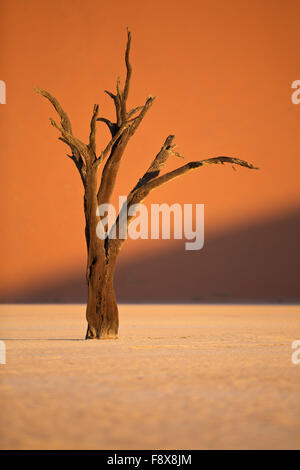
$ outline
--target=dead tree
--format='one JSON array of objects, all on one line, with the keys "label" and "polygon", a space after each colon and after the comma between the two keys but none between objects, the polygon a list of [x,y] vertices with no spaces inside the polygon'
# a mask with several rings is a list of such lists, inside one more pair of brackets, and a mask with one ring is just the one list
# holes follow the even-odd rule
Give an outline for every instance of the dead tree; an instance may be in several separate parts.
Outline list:
[{"label": "dead tree", "polygon": [[[116,118],[114,123],[103,117],[98,117],[99,105],[94,105],[93,111],[90,123],[90,131],[88,144],[84,143],[73,134],[70,119],[56,98],[46,91],[36,88],[36,92],[42,95],[49,100],[57,112],[60,119],[60,125],[50,117],[50,123],[61,133],[59,139],[69,146],[71,152],[67,155],[73,160],[80,175],[84,189],[85,232],[87,247],[87,263],[86,278],[88,286],[88,299],[86,313],[88,325],[85,339],[100,339],[117,338],[119,325],[118,310],[114,288],[113,280],[117,257],[124,240],[118,236],[120,221],[118,216],[115,222],[117,238],[111,239],[106,225],[106,236],[104,240],[97,237],[96,228],[100,218],[97,212],[97,207],[110,201],[115,185],[120,163],[129,140],[134,135],[156,98],[151,96],[146,99],[145,104],[128,110],[127,103],[132,72],[130,60],[131,33],[127,30],[127,43],[125,55],[126,73],[124,88],[122,88],[118,77],[115,93],[105,91],[115,104]],[[164,174],[160,174],[170,156],[182,156],[175,150],[174,135],[169,135],[158,153],[145,173],[128,195],[128,209],[134,204],[141,203],[152,190],[184,174],[209,164],[221,164],[228,163],[254,169],[253,165],[240,159],[224,156],[189,162],[173,171]],[[96,122],[103,122],[109,129],[112,138],[101,152],[97,152],[96,145]],[[101,167],[102,171],[99,185],[97,176]],[[133,217],[127,216],[127,229]]]}]

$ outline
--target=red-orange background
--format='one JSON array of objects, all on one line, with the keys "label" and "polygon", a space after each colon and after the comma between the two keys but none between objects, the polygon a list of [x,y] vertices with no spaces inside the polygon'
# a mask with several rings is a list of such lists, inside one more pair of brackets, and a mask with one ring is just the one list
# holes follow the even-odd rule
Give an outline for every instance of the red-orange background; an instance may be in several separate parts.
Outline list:
[{"label": "red-orange background", "polygon": [[[234,173],[230,167],[208,167],[183,177],[152,193],[147,202],[205,203],[206,246],[202,253],[187,253],[173,241],[128,241],[123,250],[120,261],[121,270],[117,282],[121,300],[170,300],[179,301],[204,300],[298,300],[299,253],[298,242],[299,231],[300,107],[291,103],[291,82],[300,78],[299,45],[299,21],[300,5],[298,1],[158,1],[140,2],[136,0],[108,2],[93,0],[1,0],[1,77],[7,85],[7,105],[1,105],[1,205],[2,209],[1,276],[1,296],[5,301],[26,300],[30,291],[29,300],[77,301],[76,292],[83,283],[85,260],[81,182],[73,164],[65,155],[66,148],[49,122],[49,116],[56,117],[48,101],[34,93],[35,85],[48,90],[60,100],[72,121],[74,132],[83,140],[87,140],[93,103],[99,103],[101,115],[113,118],[113,106],[103,89],[113,90],[118,75],[124,78],[124,52],[127,25],[133,34],[132,50],[133,78],[129,102],[133,106],[143,103],[148,94],[158,95],[157,100],[129,147],[121,167],[117,188],[117,194],[126,194],[140,177],[168,134],[175,133],[179,150],[188,161],[218,155],[232,155],[256,163],[261,169],[257,172],[240,169]],[[105,126],[98,124],[98,148],[102,148],[108,136]],[[224,294],[209,287],[213,281],[219,283],[227,282]],[[183,164],[175,156],[168,169]],[[150,259],[149,271],[140,264],[145,259]],[[207,285],[203,284],[206,271],[211,273]],[[241,282],[240,288],[231,290],[230,285]],[[218,243],[209,245],[210,238]],[[135,280],[126,284],[131,275]]]}]

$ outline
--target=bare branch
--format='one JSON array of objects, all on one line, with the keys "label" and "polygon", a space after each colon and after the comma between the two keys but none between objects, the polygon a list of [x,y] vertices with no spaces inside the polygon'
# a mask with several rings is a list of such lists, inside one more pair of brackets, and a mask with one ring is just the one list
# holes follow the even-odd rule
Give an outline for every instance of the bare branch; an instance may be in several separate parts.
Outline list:
[{"label": "bare branch", "polygon": [[[124,89],[125,90],[121,91],[119,77],[117,81],[117,95],[106,90],[106,93],[114,100],[117,120],[116,124],[112,124],[109,120],[101,119],[110,129],[113,139],[104,151],[100,156],[96,163],[97,167],[110,150],[111,153],[107,160],[102,173],[101,180],[97,196],[99,204],[109,201],[114,187],[121,159],[130,137],[135,133],[147,112],[156,98],[149,95],[144,105],[133,109],[128,114],[126,110],[126,104],[129,92],[130,83],[132,72],[129,56],[130,56],[131,34],[127,28],[127,42],[125,54],[125,62],[127,72]],[[128,128],[128,132],[121,129],[124,124]],[[130,118],[139,112],[139,114],[131,120]]]},{"label": "bare branch", "polygon": [[132,68],[129,57],[130,56],[131,38],[131,34],[127,27],[127,42],[125,54],[126,76],[125,84],[123,90],[121,90],[120,85],[120,77],[117,78],[117,82],[116,87],[117,92],[118,93],[114,94],[106,90],[105,91],[113,100],[115,105],[116,111],[116,115],[117,125],[119,126],[126,121],[127,118],[126,105],[129,92],[130,83],[132,72]]},{"label": "bare branch", "polygon": [[89,156],[88,149],[87,145],[82,142],[72,134],[61,127],[51,118],[50,117],[50,121],[52,125],[60,131],[64,139],[67,141],[69,145],[75,147],[78,151],[84,158],[86,162],[89,160]]},{"label": "bare branch", "polygon": [[84,182],[85,182],[86,172],[86,167],[82,158],[80,154],[76,148],[72,145],[65,139],[63,137],[59,137],[59,141],[60,140],[70,147],[70,148],[72,152],[72,156],[71,156],[67,154],[67,156],[73,160],[76,165],[77,168],[83,181]]},{"label": "bare branch", "polygon": [[72,130],[71,123],[67,114],[63,109],[57,99],[48,92],[37,87],[35,87],[35,91],[48,99],[54,107],[58,114],[59,114],[61,121],[61,125],[64,130],[72,134]]},{"label": "bare branch", "polygon": [[112,93],[107,90],[105,90],[105,93],[113,99],[115,105],[116,113],[116,124],[119,126],[121,123],[121,106],[119,96]]},{"label": "bare branch", "polygon": [[153,96],[149,95],[144,106],[143,106],[141,111],[139,115],[135,118],[134,122],[131,126],[130,131],[130,136],[132,136],[136,131],[146,114],[154,102],[156,98],[156,96],[152,97]]},{"label": "bare branch", "polygon": [[98,203],[99,204],[105,203],[109,202],[111,196],[114,188],[120,164],[120,163],[128,141],[129,140],[128,131],[124,131],[118,139],[113,146],[110,154],[104,166],[99,187],[97,195]]},{"label": "bare branch", "polygon": [[109,143],[108,143],[106,147],[101,153],[99,157],[97,158],[96,163],[97,167],[100,163],[104,162],[103,161],[106,157],[113,146],[116,142],[121,136],[124,133],[125,129],[129,127],[131,125],[128,123],[124,123],[120,128],[113,136]]},{"label": "bare branch", "polygon": [[142,110],[143,108],[143,106],[139,106],[135,108],[134,108],[128,112],[127,113],[127,119],[128,119],[138,112]]},{"label": "bare branch", "polygon": [[149,167],[146,172],[136,185],[132,192],[144,185],[149,181],[159,176],[161,170],[165,165],[168,158],[171,154],[178,153],[174,151],[175,145],[172,145],[173,141],[175,137],[174,135],[169,135],[165,141],[160,151],[156,156]]},{"label": "bare branch", "polygon": [[[83,183],[85,186],[86,176],[86,169],[83,163],[83,160],[80,158],[79,162],[76,156],[75,156],[73,152],[72,151],[72,155],[67,154],[67,158],[68,156],[75,164],[80,174]],[[59,140],[61,140],[68,144],[63,138],[59,138]]]},{"label": "bare branch", "polygon": [[89,147],[93,152],[95,155],[96,157],[96,126],[97,118],[99,110],[99,105],[97,104],[94,105],[93,114],[91,120],[90,127],[89,146]]},{"label": "bare branch", "polygon": [[[146,181],[145,175],[149,172],[146,172],[144,176],[130,193],[127,199],[127,212],[132,205],[140,203],[147,197],[152,190],[182,175],[205,165],[214,164],[223,164],[228,163],[245,167],[249,169],[258,169],[257,167],[243,160],[231,157],[224,156],[220,156],[198,161],[190,162],[185,165],[163,175],[153,178]],[[163,146],[161,151],[153,161],[149,168],[158,166],[156,171],[160,172],[160,162],[159,164],[160,157],[162,162],[166,161],[166,157],[162,151],[164,147]],[[125,240],[118,238],[111,241],[111,250],[116,254],[117,254]],[[119,228],[120,222],[119,215],[116,221],[116,233],[119,234]],[[127,215],[127,229],[132,219],[136,216],[131,216]],[[173,141],[174,136],[169,136],[166,140],[165,144]],[[143,184],[138,184],[142,182],[143,178],[145,179]]]},{"label": "bare branch", "polygon": [[152,180],[145,184],[141,189],[141,197],[143,192],[147,192],[147,196],[151,190],[164,184],[188,172],[203,166],[211,164],[222,164],[228,163],[237,165],[245,167],[249,169],[259,169],[250,163],[236,158],[224,156],[219,156],[199,161],[189,162],[185,165]]},{"label": "bare branch", "polygon": [[121,105],[121,112],[122,120],[125,121],[126,119],[126,105],[129,92],[130,83],[132,72],[132,65],[131,67],[129,56],[130,56],[131,38],[131,34],[127,27],[127,44],[125,54],[125,61],[127,73],[126,78],[124,89],[122,94]]},{"label": "bare branch", "polygon": [[104,122],[107,126],[108,127],[110,132],[112,136],[113,137],[117,131],[117,127],[118,127],[116,124],[111,122],[110,120],[103,117],[101,117],[97,119],[97,121]]},{"label": "bare branch", "polygon": [[[72,159],[76,165],[77,168],[84,183],[86,172],[86,168],[85,163],[87,156],[87,146],[78,139],[73,136],[72,132],[72,128],[70,120],[67,114],[62,107],[56,98],[46,91],[36,87],[35,91],[48,99],[51,103],[57,112],[60,118],[61,127],[57,125],[57,124],[54,120],[50,118],[51,124],[59,130],[62,136],[63,137],[58,138],[69,146],[72,152]],[[84,159],[83,161],[82,155]]]},{"label": "bare branch", "polygon": [[120,78],[118,75],[117,80],[116,86],[117,94],[118,99],[119,97],[120,105],[121,103],[121,93],[122,93],[120,89]]},{"label": "bare branch", "polygon": [[118,136],[111,147],[112,150],[110,155],[105,164],[102,174],[99,188],[97,196],[98,200],[98,204],[106,203],[109,202],[111,196],[114,188],[121,160],[128,142],[130,138],[136,131],[150,107],[151,107],[156,97],[149,96],[139,115],[131,121],[128,121],[123,124],[127,129],[128,126],[128,132],[123,131],[120,137],[116,134],[114,137]]},{"label": "bare branch", "polygon": [[134,134],[144,118],[148,110],[149,110],[156,99],[156,96],[153,96],[149,95],[142,109],[142,110],[135,120],[134,124],[131,126],[130,131],[130,135],[132,136]]},{"label": "bare branch", "polygon": [[131,77],[132,73],[132,67],[129,60],[131,43],[131,32],[130,32],[127,27],[127,34],[128,38],[127,43],[125,55],[125,61],[127,72],[123,96],[125,103],[128,97],[130,82]]}]

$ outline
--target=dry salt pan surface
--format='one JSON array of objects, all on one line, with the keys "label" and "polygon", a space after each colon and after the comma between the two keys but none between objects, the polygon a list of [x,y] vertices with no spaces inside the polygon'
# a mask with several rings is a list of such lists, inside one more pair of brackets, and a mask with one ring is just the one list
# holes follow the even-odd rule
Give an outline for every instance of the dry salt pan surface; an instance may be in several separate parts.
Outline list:
[{"label": "dry salt pan surface", "polygon": [[17,305],[2,305],[0,309],[0,338],[5,341],[7,352],[7,363],[0,366],[1,387],[0,448],[5,449],[273,449],[300,449],[300,365],[293,364],[291,343],[300,337],[300,307],[294,306],[120,305],[120,339],[113,341],[83,341],[85,330],[85,307],[76,305]]}]

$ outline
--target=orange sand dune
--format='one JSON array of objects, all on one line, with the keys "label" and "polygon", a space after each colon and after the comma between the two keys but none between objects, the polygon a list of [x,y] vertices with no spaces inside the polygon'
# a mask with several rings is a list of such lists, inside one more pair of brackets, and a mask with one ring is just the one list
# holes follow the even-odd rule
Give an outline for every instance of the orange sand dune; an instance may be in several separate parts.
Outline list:
[{"label": "orange sand dune", "polygon": [[[80,180],[72,161],[66,157],[67,147],[58,140],[58,132],[49,124],[49,117],[56,118],[56,114],[47,101],[33,92],[35,86],[47,89],[59,99],[71,118],[74,134],[87,143],[91,115],[94,103],[99,103],[101,116],[114,119],[113,103],[104,93],[105,88],[114,92],[118,75],[124,80],[124,53],[127,24],[132,31],[132,56],[133,74],[128,106],[133,107],[144,103],[148,94],[157,95],[157,100],[130,144],[120,168],[115,195],[126,195],[144,173],[169,134],[175,134],[178,148],[187,161],[219,155],[232,155],[254,163],[261,168],[255,172],[240,168],[236,173],[229,167],[208,167],[181,178],[151,193],[146,203],[204,203],[206,231],[226,233],[233,225],[254,224],[266,218],[278,217],[284,212],[300,206],[299,184],[300,154],[299,129],[300,106],[292,103],[292,81],[299,79],[299,1],[254,0],[250,2],[217,0],[213,2],[157,0],[141,4],[140,0],[106,2],[94,0],[2,0],[0,22],[1,45],[0,71],[7,88],[7,103],[0,106],[1,131],[1,200],[2,230],[0,248],[1,263],[0,284],[4,295],[17,292],[30,282],[29,289],[42,278],[65,272],[85,263],[83,193]],[[97,133],[98,153],[107,144],[108,130],[99,122]],[[137,243],[127,244],[124,253],[124,261],[137,255]],[[183,164],[181,159],[170,159],[165,172]],[[144,249],[156,253],[157,244],[149,242]],[[299,256],[299,248],[291,246],[294,257]],[[185,253],[182,264],[188,263],[189,253]]]}]

